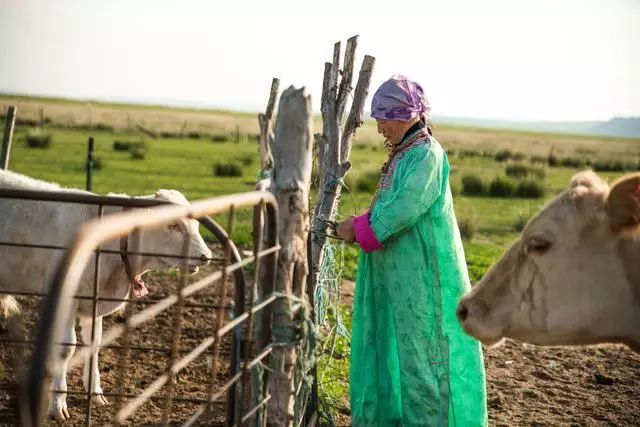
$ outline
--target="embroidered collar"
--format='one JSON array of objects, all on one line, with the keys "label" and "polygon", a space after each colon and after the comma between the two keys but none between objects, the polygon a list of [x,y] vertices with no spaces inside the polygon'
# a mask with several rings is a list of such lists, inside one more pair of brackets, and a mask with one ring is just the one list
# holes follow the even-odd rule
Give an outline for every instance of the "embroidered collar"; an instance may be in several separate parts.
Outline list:
[{"label": "embroidered collar", "polygon": [[423,139],[428,136],[428,132],[426,128],[422,127],[407,134],[399,144],[393,147],[392,152],[397,153],[405,150],[411,146],[417,141]]},{"label": "embroidered collar", "polygon": [[408,149],[421,144],[429,144],[431,141],[427,128],[420,128],[406,136],[401,143],[394,147],[393,151],[389,153],[388,159],[383,166],[377,189],[368,209],[372,210],[380,194],[380,191],[386,189],[391,188],[393,174],[397,166],[408,150]]},{"label": "embroidered collar", "polygon": [[399,144],[392,146],[387,159],[382,168],[382,173],[386,174],[391,164],[395,162],[398,154],[406,150],[414,145],[418,142],[420,142],[429,137],[428,131],[425,127],[421,127],[405,136]]}]

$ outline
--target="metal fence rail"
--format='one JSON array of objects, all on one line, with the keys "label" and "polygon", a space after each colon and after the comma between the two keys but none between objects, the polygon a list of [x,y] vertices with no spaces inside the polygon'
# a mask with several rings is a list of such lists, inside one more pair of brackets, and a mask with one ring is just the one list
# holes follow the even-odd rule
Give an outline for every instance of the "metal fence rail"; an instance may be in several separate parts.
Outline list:
[{"label": "metal fence rail", "polygon": [[[59,192],[17,189],[0,189],[0,199],[28,200],[42,202],[56,202],[89,205],[97,207],[98,217],[102,219],[104,207],[120,207],[124,209],[143,208],[150,208],[170,204],[165,200],[93,195],[95,194],[64,191]],[[232,262],[239,262],[241,258],[238,249],[230,239],[225,230],[209,217],[203,217],[197,220],[209,231],[213,234],[220,243],[230,248],[230,254]],[[244,311],[244,301],[245,277],[243,269],[234,270],[235,295],[234,304],[232,308],[234,317],[238,315]],[[241,331],[239,327],[235,332],[232,343],[231,370],[236,373],[239,369]],[[0,241],[0,246],[33,248],[65,251],[69,247],[56,245],[46,245],[31,243],[21,243]],[[110,301],[114,302],[119,301],[141,304],[154,303],[148,300],[102,298],[98,296],[85,296],[75,295],[74,298],[82,300]],[[128,255],[154,256],[171,258],[172,257],[182,258],[182,255],[128,251]],[[7,294],[15,296],[45,297],[49,294],[33,292],[11,292],[0,290],[0,294]],[[231,415],[235,410],[235,387],[229,393],[227,413]],[[120,254],[120,251],[114,251],[103,249],[96,249],[94,253]],[[0,341],[28,344],[34,343],[24,340],[8,340],[3,337]],[[87,410],[87,420],[91,419],[90,406]],[[186,304],[185,307],[194,307],[198,304]],[[218,261],[214,257],[211,261]]]},{"label": "metal fence rail", "polygon": [[[96,302],[115,300],[99,296],[97,281],[92,296],[75,296],[78,282],[91,257],[96,253],[96,269],[99,269],[99,254],[120,252],[99,249],[105,242],[151,228],[169,224],[179,219],[190,218],[196,219],[215,235],[225,248],[224,265],[221,270],[188,285],[182,274],[177,293],[156,301],[130,300],[125,301],[148,306],[129,318],[123,325],[117,325],[106,333],[99,348],[120,348],[119,368],[126,365],[128,351],[147,351],[170,353],[170,363],[165,373],[159,377],[139,395],[124,392],[122,387],[115,393],[102,393],[116,397],[117,412],[112,422],[116,425],[123,423],[146,401],[151,399],[164,401],[163,422],[167,424],[173,401],[186,401],[203,404],[185,425],[190,425],[212,408],[220,397],[227,393],[227,424],[243,424],[262,408],[269,399],[265,392],[258,404],[243,413],[238,409],[247,401],[248,381],[251,370],[270,354],[269,333],[263,337],[254,358],[251,339],[255,323],[254,316],[259,311],[265,311],[265,318],[270,318],[271,304],[277,299],[273,294],[275,283],[275,264],[277,257],[277,206],[271,193],[253,192],[196,202],[190,206],[168,205],[165,201],[96,196],[87,194],[42,192],[21,190],[0,190],[0,198],[88,204],[97,206],[101,216],[104,205],[130,208],[155,207],[144,212],[132,211],[115,214],[87,223],[80,229],[74,242],[68,249],[47,295],[25,292],[11,294],[44,297],[45,301],[36,340],[23,342],[35,345],[30,370],[21,390],[22,416],[23,425],[37,425],[41,422],[42,403],[48,394],[45,379],[54,348],[61,344],[57,338],[68,318],[73,298],[94,300],[94,322]],[[174,397],[173,381],[176,374],[209,349],[213,347],[212,380],[216,373],[222,337],[233,331],[230,370],[230,379],[217,391],[211,385],[208,399]],[[266,212],[266,236],[262,237],[262,227],[255,238],[253,255],[242,260],[237,249],[224,230],[207,216],[230,211],[230,231],[237,207],[253,207],[259,220],[262,212]],[[181,328],[181,312],[186,307],[210,308],[216,310],[215,332],[191,351],[180,350],[177,339]],[[178,307],[173,326],[172,348],[132,345],[127,338],[131,330],[172,306]],[[219,304],[191,304],[185,302],[185,298],[217,282],[221,282]],[[223,326],[224,312],[230,307],[225,304],[226,280],[231,274],[235,280],[233,320]],[[249,293],[249,307],[245,311],[245,279],[243,267],[255,261],[254,282]],[[69,369],[81,362],[85,355],[96,348],[96,343],[92,332],[92,343],[78,346],[79,350],[70,362]],[[22,246],[54,250],[65,250],[62,246],[0,242],[4,246]],[[263,277],[262,290],[265,299],[253,307],[258,277]],[[91,393],[77,393],[87,395],[86,426],[91,423]],[[244,338],[244,362],[240,371],[240,355],[243,323],[247,323]],[[166,256],[171,254],[154,254],[131,251],[127,253],[148,256]],[[237,401],[237,386],[241,381],[243,385],[241,400]],[[168,391],[162,396],[153,395],[164,386]],[[187,250],[178,256],[185,262],[189,259]],[[113,342],[120,337],[125,343],[119,346]],[[259,268],[265,268],[264,274],[259,274]],[[131,399],[125,406],[123,398]],[[264,251],[260,246],[264,240]]]}]

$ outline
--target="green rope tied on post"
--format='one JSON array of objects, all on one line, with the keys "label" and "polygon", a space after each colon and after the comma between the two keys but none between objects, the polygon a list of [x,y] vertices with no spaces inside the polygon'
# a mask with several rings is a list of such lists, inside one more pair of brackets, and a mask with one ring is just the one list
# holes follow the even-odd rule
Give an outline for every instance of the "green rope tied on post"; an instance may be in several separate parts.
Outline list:
[{"label": "green rope tied on post", "polygon": [[274,310],[273,315],[292,315],[291,321],[283,324],[273,325],[272,330],[273,341],[271,346],[278,347],[295,347],[296,351],[295,382],[295,389],[301,391],[296,393],[294,409],[296,421],[300,419],[306,402],[313,386],[314,378],[312,371],[316,364],[316,351],[319,341],[319,337],[309,302],[304,298],[300,298],[290,294],[278,292],[273,294],[280,298],[286,298],[289,302],[291,310]]},{"label": "green rope tied on post", "polygon": [[257,178],[257,182],[259,182],[265,179],[271,179],[272,177],[272,170],[270,169],[268,170],[262,170],[258,171]]},{"label": "green rope tied on post", "polygon": [[[331,220],[340,218],[337,214],[337,205],[327,218],[320,216],[312,219],[311,239],[317,244],[322,244],[322,253],[320,265],[311,266],[313,271],[317,273],[313,291],[314,299],[314,318],[319,331],[321,331],[319,356],[323,361],[318,367],[317,374],[321,419],[331,425],[336,425],[331,408],[347,409],[342,402],[336,402],[327,387],[331,387],[328,382],[325,386],[323,379],[334,376],[333,363],[334,352],[338,338],[349,341],[351,336],[345,324],[341,307],[340,296],[345,257],[345,246],[344,242],[326,237],[332,237],[325,233],[324,228],[315,230],[317,219],[326,223]],[[337,188],[343,188],[347,193],[353,205],[354,216],[358,211],[353,194],[343,179],[329,173],[322,184],[316,179],[313,184],[318,193],[334,194]]]}]

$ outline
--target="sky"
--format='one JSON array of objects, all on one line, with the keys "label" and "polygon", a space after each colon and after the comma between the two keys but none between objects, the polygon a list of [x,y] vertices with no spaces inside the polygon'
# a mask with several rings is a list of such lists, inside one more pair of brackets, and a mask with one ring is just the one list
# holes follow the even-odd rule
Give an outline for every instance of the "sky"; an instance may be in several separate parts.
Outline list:
[{"label": "sky", "polygon": [[615,116],[640,116],[640,0],[450,0],[446,1],[276,0],[265,1],[169,0],[0,0],[0,92],[9,93],[258,111],[266,108],[272,76],[280,78],[282,87],[305,86],[311,95],[315,111],[319,111],[324,63],[331,60],[334,43],[359,34],[356,73],[365,53],[376,58],[371,91],[395,73],[405,74],[423,85],[432,105],[433,115],[520,120],[606,120]]}]

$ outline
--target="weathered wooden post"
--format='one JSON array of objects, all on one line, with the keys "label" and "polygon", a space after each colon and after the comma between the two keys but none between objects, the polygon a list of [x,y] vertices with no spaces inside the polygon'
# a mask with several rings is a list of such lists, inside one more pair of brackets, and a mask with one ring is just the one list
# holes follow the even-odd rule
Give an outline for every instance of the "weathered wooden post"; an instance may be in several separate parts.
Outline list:
[{"label": "weathered wooden post", "polygon": [[86,191],[92,191],[92,178],[94,162],[94,138],[89,136],[87,148],[86,172]]},{"label": "weathered wooden post", "polygon": [[280,83],[279,78],[273,78],[270,93],[270,95],[265,114],[259,114],[258,118],[260,129],[259,149],[261,169],[261,179],[264,178],[273,166],[273,158],[270,147],[273,142],[274,137],[271,123],[273,116]]},{"label": "weathered wooden post", "polygon": [[309,292],[313,294],[313,288],[317,282],[318,269],[322,262],[327,230],[326,220],[333,219],[341,191],[341,182],[351,166],[348,160],[351,151],[352,139],[356,130],[363,123],[363,112],[375,61],[374,57],[366,55],[363,60],[351,107],[344,129],[341,129],[348,96],[352,89],[351,87],[355,52],[357,44],[357,35],[347,41],[344,67],[341,81],[339,82],[340,41],[335,44],[333,63],[325,63],[321,108],[323,123],[323,133],[315,135],[317,145],[320,174],[320,183],[313,225],[314,238],[312,239],[311,250],[312,274]]},{"label": "weathered wooden post", "polygon": [[[310,184],[312,160],[312,110],[310,96],[306,95],[304,88],[300,89],[290,87],[282,94],[279,104],[274,140],[272,146],[274,162],[271,189],[277,198],[279,211],[279,242],[281,246],[277,267],[277,290],[284,294],[302,296],[308,272],[306,245],[309,228],[309,218],[308,195]],[[275,347],[270,357],[270,368],[268,390],[272,397],[269,402],[267,424],[271,426],[292,426],[294,418],[294,370],[296,363],[295,343],[288,345],[293,326],[293,319],[290,301],[286,298],[279,298],[273,312],[273,326]]]},{"label": "weathered wooden post", "polygon": [[15,122],[17,107],[15,106],[9,106],[7,110],[7,114],[5,118],[5,125],[2,146],[0,154],[0,169],[6,170],[8,167],[11,146]]},{"label": "weathered wooden post", "polygon": [[[273,77],[268,101],[265,113],[258,114],[260,133],[258,141],[258,150],[260,158],[260,171],[255,190],[268,192],[271,188],[271,175],[273,168],[273,156],[270,148],[274,141],[273,122],[273,117],[278,96],[280,80]],[[261,311],[255,314],[255,321],[256,325],[252,339],[263,347],[271,343],[271,323],[265,319],[264,312]],[[269,234],[265,220],[265,209],[262,205],[254,207],[253,232],[254,247],[261,242],[257,241],[262,237],[264,244]],[[258,261],[260,265],[257,269],[259,276],[258,281],[254,283],[253,293],[256,304],[265,298],[264,289],[257,283],[266,283],[269,279],[270,271],[266,268],[269,264],[262,258]],[[263,397],[262,393],[252,386],[251,395],[251,407],[257,405]],[[249,425],[253,425],[257,422],[261,423],[263,412],[249,420]],[[251,384],[263,384],[265,377],[255,380],[261,375],[254,371],[254,379]]]}]

